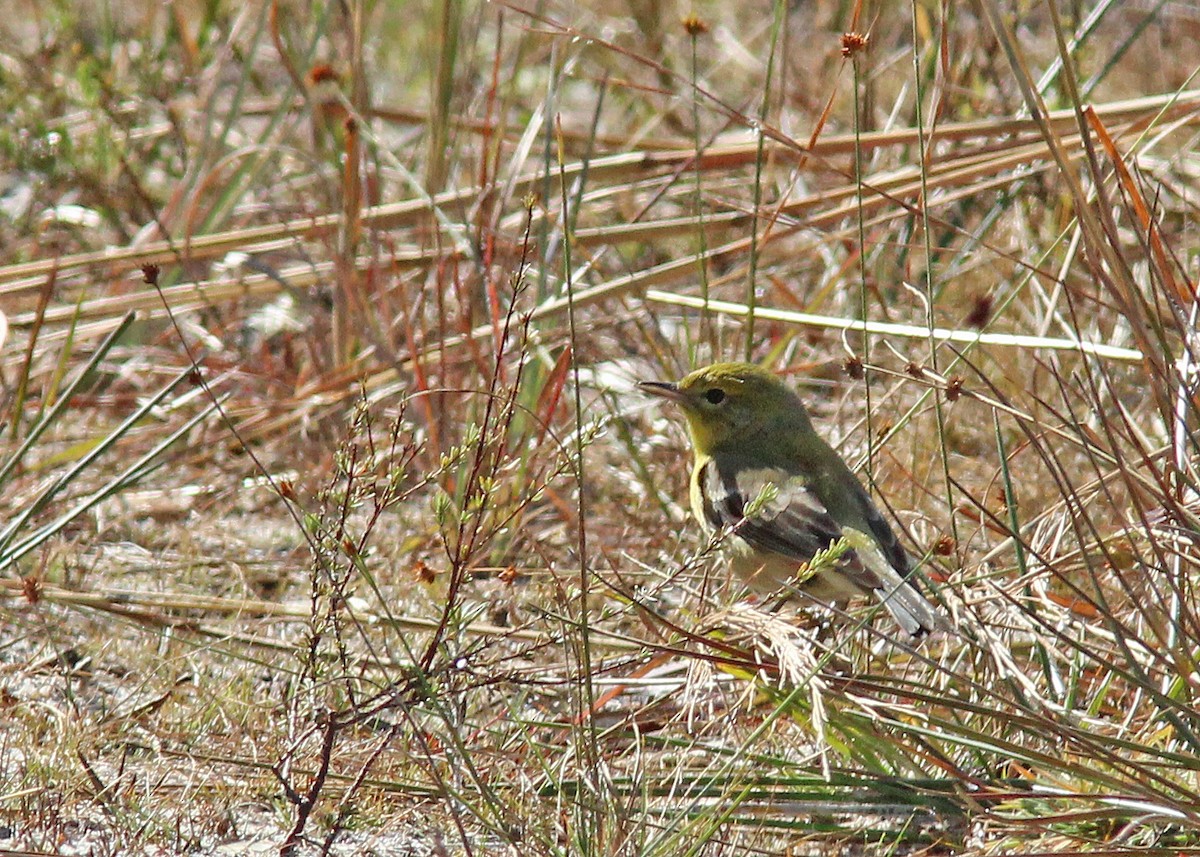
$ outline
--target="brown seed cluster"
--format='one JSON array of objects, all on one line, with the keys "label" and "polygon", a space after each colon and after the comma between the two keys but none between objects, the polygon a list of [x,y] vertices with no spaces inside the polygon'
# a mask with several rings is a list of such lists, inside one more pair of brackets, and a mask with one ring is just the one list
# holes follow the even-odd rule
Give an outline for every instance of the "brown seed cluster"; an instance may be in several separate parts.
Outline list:
[{"label": "brown seed cluster", "polygon": [[851,58],[868,48],[870,38],[869,34],[854,32],[847,32],[842,34],[841,39],[841,53],[844,58]]},{"label": "brown seed cluster", "polygon": [[965,319],[965,323],[969,326],[978,329],[984,327],[988,322],[992,314],[993,306],[993,299],[991,295],[979,295],[974,300],[970,311]]},{"label": "brown seed cluster", "polygon": [[421,582],[427,585],[434,583],[436,576],[435,572],[423,560],[417,560],[412,570],[417,579]]},{"label": "brown seed cluster", "polygon": [[330,64],[321,63],[311,67],[308,73],[309,82],[311,86],[317,86],[326,83],[340,84],[340,76],[334,68]]}]

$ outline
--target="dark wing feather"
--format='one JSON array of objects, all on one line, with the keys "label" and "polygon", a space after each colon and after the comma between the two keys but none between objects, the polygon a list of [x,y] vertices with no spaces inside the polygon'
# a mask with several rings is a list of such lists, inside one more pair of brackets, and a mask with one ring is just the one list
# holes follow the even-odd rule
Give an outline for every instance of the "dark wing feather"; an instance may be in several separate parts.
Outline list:
[{"label": "dark wing feather", "polygon": [[[756,550],[774,553],[795,560],[798,564],[810,561],[817,552],[826,549],[843,535],[842,528],[830,514],[816,493],[803,479],[780,468],[739,468],[725,473],[710,460],[702,473],[705,517],[714,528],[727,527]],[[859,562],[851,550],[840,559],[842,567],[865,592],[882,586],[877,576]],[[745,518],[745,510],[760,494],[767,484],[774,484],[777,493],[753,517]]]},{"label": "dark wing feather", "polygon": [[[782,468],[748,468],[735,461],[722,470],[710,459],[699,473],[704,518],[713,529],[728,528],[755,550],[771,552],[803,564],[845,534],[815,488],[803,478]],[[841,579],[861,592],[873,592],[884,603],[906,632],[917,636],[946,626],[933,607],[907,579],[911,568],[907,554],[860,484],[852,478],[839,485],[853,484],[857,490],[851,496],[849,514],[859,519],[849,529],[875,542],[879,550],[866,560],[853,549],[844,554],[837,565]],[[777,494],[755,515],[746,519],[745,512],[767,484],[774,484]]]},{"label": "dark wing feather", "polygon": [[857,491],[856,499],[861,513],[882,553],[891,566],[903,577],[907,578],[911,570],[910,559],[894,532],[872,501],[864,488],[855,480]]}]

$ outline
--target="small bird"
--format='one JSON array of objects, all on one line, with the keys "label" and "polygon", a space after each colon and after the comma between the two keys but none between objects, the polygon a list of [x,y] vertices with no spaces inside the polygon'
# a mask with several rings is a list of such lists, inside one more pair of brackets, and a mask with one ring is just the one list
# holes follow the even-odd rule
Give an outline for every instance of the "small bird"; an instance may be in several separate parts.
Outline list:
[{"label": "small bird", "polygon": [[[815,432],[806,409],[797,393],[770,371],[749,363],[718,363],[691,373],[678,382],[640,381],[639,389],[677,404],[685,415],[695,456],[689,496],[694,517],[709,531],[728,528],[732,568],[754,592],[769,593],[791,584],[818,601],[837,605],[857,595],[873,593],[890,611],[904,631],[915,636],[945,627],[942,617],[912,583],[910,559],[870,497],[841,457]],[[843,538],[849,548],[835,563],[801,582],[795,576],[802,565]]]}]

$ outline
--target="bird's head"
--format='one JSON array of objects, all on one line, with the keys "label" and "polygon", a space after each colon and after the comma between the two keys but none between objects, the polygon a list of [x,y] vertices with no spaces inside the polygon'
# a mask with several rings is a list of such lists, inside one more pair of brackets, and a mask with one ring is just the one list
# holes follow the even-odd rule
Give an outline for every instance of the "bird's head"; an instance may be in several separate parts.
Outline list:
[{"label": "bird's head", "polygon": [[718,363],[692,372],[679,382],[641,382],[638,386],[644,391],[676,403],[684,411],[695,450],[703,455],[744,443],[752,444],[778,430],[810,431],[811,425],[805,409],[796,393],[778,377],[770,371],[749,363]]}]

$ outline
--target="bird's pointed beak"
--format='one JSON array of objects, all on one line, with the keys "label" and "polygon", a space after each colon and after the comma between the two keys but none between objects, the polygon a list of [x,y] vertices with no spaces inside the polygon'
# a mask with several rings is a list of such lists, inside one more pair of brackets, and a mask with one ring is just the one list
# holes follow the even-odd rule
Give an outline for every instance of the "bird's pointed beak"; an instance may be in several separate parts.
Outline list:
[{"label": "bird's pointed beak", "polygon": [[679,402],[684,399],[684,395],[679,389],[677,384],[670,382],[648,381],[642,381],[637,384],[639,389],[648,394],[667,399],[671,401]]}]

